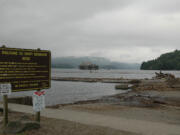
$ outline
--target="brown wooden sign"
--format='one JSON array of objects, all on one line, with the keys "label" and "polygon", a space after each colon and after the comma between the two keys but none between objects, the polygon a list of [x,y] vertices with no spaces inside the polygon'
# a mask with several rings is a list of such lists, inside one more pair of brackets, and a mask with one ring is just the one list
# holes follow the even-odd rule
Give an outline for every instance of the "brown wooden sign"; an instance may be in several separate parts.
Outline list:
[{"label": "brown wooden sign", "polygon": [[51,65],[51,55],[50,51],[44,50],[23,49],[13,48],[6,48],[2,47],[1,49],[0,47],[0,83],[10,83],[12,88],[12,92],[19,91],[34,90],[41,89],[45,89],[50,88],[51,80],[50,81]]}]

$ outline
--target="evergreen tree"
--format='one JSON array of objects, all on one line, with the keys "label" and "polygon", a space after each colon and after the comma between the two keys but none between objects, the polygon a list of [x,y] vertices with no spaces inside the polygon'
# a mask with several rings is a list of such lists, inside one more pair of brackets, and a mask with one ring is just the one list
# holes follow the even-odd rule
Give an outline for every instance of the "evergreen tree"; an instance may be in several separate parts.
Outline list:
[{"label": "evergreen tree", "polygon": [[180,70],[180,51],[178,50],[173,51],[175,52],[165,53],[167,54],[162,54],[161,56],[154,60],[146,61],[148,62],[143,62],[141,65],[141,69],[144,70]]}]

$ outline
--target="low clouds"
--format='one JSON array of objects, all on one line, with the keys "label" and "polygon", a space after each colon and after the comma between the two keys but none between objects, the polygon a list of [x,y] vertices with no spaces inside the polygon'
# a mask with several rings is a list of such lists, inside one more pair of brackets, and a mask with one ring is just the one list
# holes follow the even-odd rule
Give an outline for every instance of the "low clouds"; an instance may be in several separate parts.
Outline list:
[{"label": "low clouds", "polygon": [[180,42],[179,38],[180,32],[180,2],[177,0],[153,0],[149,1],[139,0],[123,0],[119,1],[115,0],[75,0],[77,1],[69,0],[30,0],[32,1],[24,0],[18,0],[14,1],[8,0],[0,0],[0,15],[1,19],[0,24],[0,44],[5,44],[10,47],[35,48],[50,49],[54,57],[65,56],[97,56],[109,58],[109,59],[124,62],[140,62],[157,57],[162,53],[178,49],[180,49]]}]

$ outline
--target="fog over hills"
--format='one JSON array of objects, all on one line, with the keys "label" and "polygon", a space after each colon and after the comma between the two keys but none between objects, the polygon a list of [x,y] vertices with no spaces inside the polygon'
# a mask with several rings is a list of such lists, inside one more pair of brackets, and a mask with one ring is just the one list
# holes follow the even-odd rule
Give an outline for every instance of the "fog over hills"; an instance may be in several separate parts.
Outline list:
[{"label": "fog over hills", "polygon": [[102,69],[138,69],[140,68],[140,64],[136,63],[124,63],[112,61],[108,59],[101,57],[75,57],[71,56],[73,57],[62,57],[52,58],[52,67],[55,68],[78,68],[79,65],[84,62],[90,62],[94,64],[96,64]]}]

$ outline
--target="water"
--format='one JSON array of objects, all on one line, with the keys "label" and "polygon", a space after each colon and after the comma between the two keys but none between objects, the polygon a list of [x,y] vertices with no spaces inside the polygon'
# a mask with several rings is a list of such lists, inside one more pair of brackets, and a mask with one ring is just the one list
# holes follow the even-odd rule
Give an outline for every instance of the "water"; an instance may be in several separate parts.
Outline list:
[{"label": "water", "polygon": [[[59,104],[72,103],[78,101],[82,101],[86,100],[95,99],[103,96],[116,94],[118,93],[122,93],[125,91],[119,90],[115,90],[115,84],[109,83],[95,83],[75,82],[56,81],[52,81],[52,86],[50,89],[46,90],[46,106]],[[93,71],[91,74],[89,71],[74,69],[52,69],[52,76],[61,77],[79,77],[100,78],[122,78],[120,77],[132,79],[148,78],[152,78],[155,74],[155,72],[160,72],[158,71],[154,71],[126,70],[103,70]],[[27,91],[25,92],[16,92],[12,93],[11,97],[32,96],[33,92],[34,91]],[[171,73],[175,75],[176,77],[180,77],[180,71],[165,71],[167,72],[162,71],[165,73]]]},{"label": "water", "polygon": [[[114,89],[115,84],[101,83],[93,83],[75,82],[70,82],[56,81],[52,81],[52,86],[50,89],[46,90],[45,89],[46,94],[45,97],[47,106],[59,104],[72,103],[78,101],[83,101],[92,99],[96,99],[103,96],[116,94],[118,93],[122,93],[125,91],[118,90],[118,91]],[[17,97],[26,96],[30,96],[32,95],[34,91],[28,91],[24,92],[15,92],[9,97]]]},{"label": "water", "polygon": [[[136,79],[153,78],[151,77],[155,76],[155,72],[159,72],[160,71],[150,70],[102,70],[92,71],[92,73],[89,73],[91,72],[86,70],[72,69],[53,69],[52,72],[52,76],[59,77],[81,77],[98,78],[121,78]],[[163,71],[163,73],[171,73],[175,75],[176,77],[180,77],[180,71]]]}]

